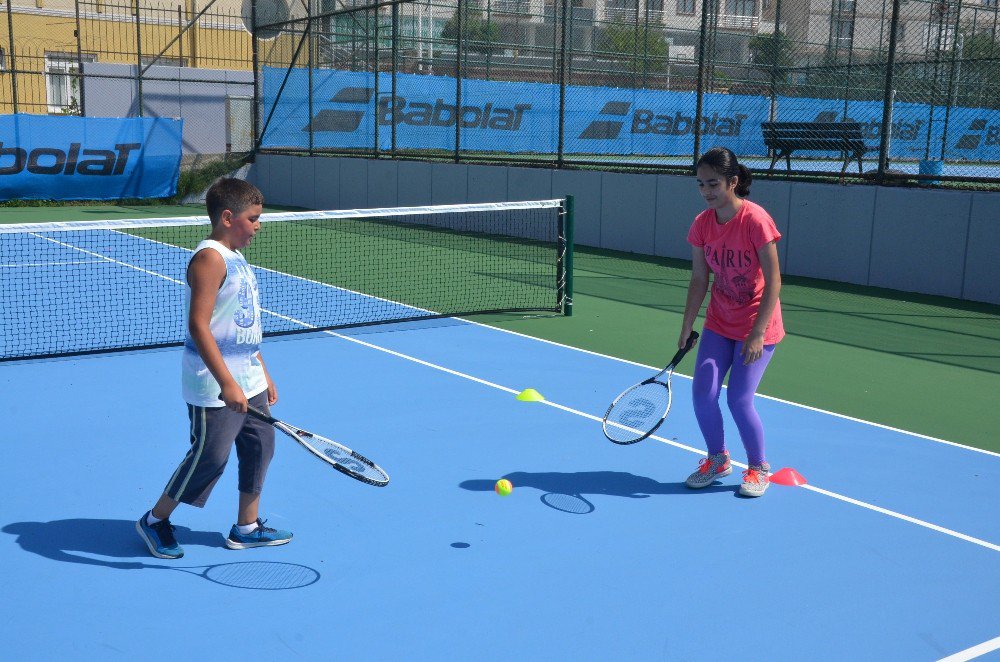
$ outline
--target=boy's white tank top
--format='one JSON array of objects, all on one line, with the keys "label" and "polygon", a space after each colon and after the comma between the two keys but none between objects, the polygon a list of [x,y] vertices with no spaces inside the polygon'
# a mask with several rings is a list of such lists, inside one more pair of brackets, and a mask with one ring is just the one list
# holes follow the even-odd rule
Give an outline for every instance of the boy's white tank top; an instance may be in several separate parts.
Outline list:
[{"label": "boy's white tank top", "polygon": [[[205,249],[214,249],[223,257],[226,267],[226,277],[218,292],[210,323],[211,332],[233,377],[248,398],[255,396],[267,389],[265,374],[259,355],[259,348],[262,337],[258,285],[252,270],[241,253],[227,248],[218,241],[207,239],[199,243],[193,254]],[[189,404],[205,407],[221,407],[225,404],[219,397],[221,388],[201,357],[191,336],[187,323],[190,310],[191,288],[188,284],[185,305],[185,342],[182,359],[182,391],[184,399]]]}]

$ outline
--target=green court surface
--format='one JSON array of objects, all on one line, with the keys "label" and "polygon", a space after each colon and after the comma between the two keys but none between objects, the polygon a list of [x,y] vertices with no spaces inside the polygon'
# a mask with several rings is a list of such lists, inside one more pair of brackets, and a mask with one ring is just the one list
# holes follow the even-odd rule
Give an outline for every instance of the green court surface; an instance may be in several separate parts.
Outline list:
[{"label": "green court surface", "polygon": [[[999,452],[1000,409],[995,399],[1000,390],[1000,306],[785,276],[780,297],[787,337],[782,341],[758,391],[762,394],[929,436]],[[676,349],[689,275],[689,262],[577,247],[576,251],[574,313],[572,317],[545,317],[481,316],[479,320],[521,333],[650,365],[664,365]]]},{"label": "green court surface", "polygon": [[[1000,407],[996,407],[996,394],[1000,392],[1000,306],[785,276],[781,296],[786,335],[759,389],[761,394],[924,435],[999,452]],[[520,333],[650,365],[663,365],[674,352],[689,278],[689,262],[576,247],[574,315],[480,315],[472,319]],[[0,209],[0,222],[9,223],[201,215],[201,206],[67,206]],[[475,249],[469,249],[469,258],[475,260]]]},{"label": "green court surface", "polygon": [[60,206],[0,207],[0,223],[35,223],[65,221],[90,221],[183,216],[188,215],[201,215],[205,213],[203,205],[144,205],[126,206],[104,205],[68,205]]}]

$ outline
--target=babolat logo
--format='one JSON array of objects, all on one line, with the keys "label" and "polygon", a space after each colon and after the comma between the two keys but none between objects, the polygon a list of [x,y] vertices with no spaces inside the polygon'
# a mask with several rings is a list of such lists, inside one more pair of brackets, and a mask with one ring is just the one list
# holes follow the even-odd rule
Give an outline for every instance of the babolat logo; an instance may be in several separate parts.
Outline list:
[{"label": "babolat logo", "polygon": [[[582,139],[617,139],[624,124],[622,120],[593,120],[579,136]],[[607,116],[625,117],[628,113],[631,104],[627,102],[612,101],[605,104],[599,114]]]},{"label": "babolat logo", "polygon": [[7,147],[0,141],[0,175],[15,175],[27,170],[30,174],[43,175],[73,175],[112,176],[124,174],[131,151],[142,149],[141,143],[115,144],[114,150],[94,149],[82,149],[82,143],[71,143],[67,151],[56,147],[37,147],[29,151],[18,146]]},{"label": "babolat logo", "polygon": [[[376,108],[378,125],[403,124],[413,126],[425,126],[448,127],[460,122],[462,128],[474,128],[516,131],[520,128],[525,112],[531,109],[531,104],[517,104],[512,107],[503,107],[492,103],[463,105],[459,108],[439,98],[432,103],[413,101],[401,96],[380,98]],[[355,132],[358,128],[365,113],[363,109],[324,109],[318,113],[302,131],[329,132]],[[348,87],[340,90],[329,102],[333,103],[367,107],[372,102],[373,88]]]},{"label": "babolat logo", "polygon": [[488,103],[481,105],[463,105],[458,109],[455,104],[448,104],[443,98],[436,99],[434,103],[409,101],[403,96],[381,98],[378,103],[378,121],[380,125],[403,124],[414,126],[432,126],[443,127],[454,126],[459,122],[462,128],[516,131],[520,128],[525,112],[533,107],[529,104],[517,104],[512,107],[505,107]]},{"label": "babolat logo", "polygon": [[[357,130],[364,115],[364,110],[323,109],[304,127],[302,131],[351,132]],[[341,90],[329,101],[335,103],[367,106],[370,102],[373,92],[373,88],[346,87]]]},{"label": "babolat logo", "polygon": [[971,122],[967,129],[967,133],[961,136],[954,146],[958,149],[969,150],[977,149],[981,146],[995,146],[1000,145],[1000,126],[989,126],[987,119],[976,119]]},{"label": "babolat logo", "polygon": [[[630,133],[642,135],[647,134],[680,136],[693,134],[696,123],[695,118],[678,111],[666,114],[659,114],[653,109],[636,108],[631,112]],[[614,139],[618,138],[628,116],[631,105],[629,102],[612,101],[605,104],[598,115],[620,117],[616,120],[598,119],[591,122],[580,135],[580,139]],[[743,121],[749,117],[745,114],[736,114],[731,117],[722,116],[718,113],[700,118],[701,135],[739,136]]]}]

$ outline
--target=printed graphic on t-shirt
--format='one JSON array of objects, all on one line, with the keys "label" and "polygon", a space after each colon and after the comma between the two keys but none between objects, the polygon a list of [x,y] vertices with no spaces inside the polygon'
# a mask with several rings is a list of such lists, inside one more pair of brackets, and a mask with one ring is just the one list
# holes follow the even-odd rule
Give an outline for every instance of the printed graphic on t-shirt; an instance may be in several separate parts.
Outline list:
[{"label": "printed graphic on t-shirt", "polygon": [[237,326],[236,339],[236,344],[260,344],[262,337],[256,304],[257,294],[256,281],[248,266],[238,265],[236,269],[240,280],[237,297],[238,305],[233,316],[234,321]]},{"label": "printed graphic on t-shirt", "polygon": [[753,259],[752,251],[748,249],[741,251],[728,249],[724,243],[720,248],[706,244],[704,250],[707,262],[715,275],[714,288],[716,292],[723,295],[738,305],[747,305],[755,298],[755,276],[758,266]]}]

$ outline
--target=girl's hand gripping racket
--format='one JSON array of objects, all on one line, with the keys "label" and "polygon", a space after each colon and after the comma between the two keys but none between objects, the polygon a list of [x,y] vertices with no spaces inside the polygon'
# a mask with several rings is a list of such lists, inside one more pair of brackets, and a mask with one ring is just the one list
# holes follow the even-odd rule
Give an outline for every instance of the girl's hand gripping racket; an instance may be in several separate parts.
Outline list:
[{"label": "girl's hand gripping racket", "polygon": [[389,478],[385,471],[368,459],[354,451],[336,442],[278,420],[249,405],[247,413],[270,424],[296,441],[316,457],[332,466],[339,471],[359,481],[376,486],[387,486]]},{"label": "girl's hand gripping racket", "polygon": [[[693,346],[699,335],[693,330],[684,348],[678,350],[668,365],[662,371],[650,378],[629,388],[618,396],[609,407],[603,419],[603,430],[606,437],[614,443],[626,445],[638,442],[652,435],[665,420],[671,405],[671,394],[670,379],[676,366]],[[666,374],[666,380],[661,379]]]}]

